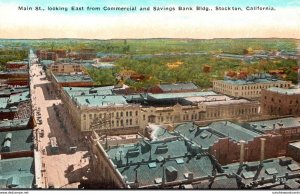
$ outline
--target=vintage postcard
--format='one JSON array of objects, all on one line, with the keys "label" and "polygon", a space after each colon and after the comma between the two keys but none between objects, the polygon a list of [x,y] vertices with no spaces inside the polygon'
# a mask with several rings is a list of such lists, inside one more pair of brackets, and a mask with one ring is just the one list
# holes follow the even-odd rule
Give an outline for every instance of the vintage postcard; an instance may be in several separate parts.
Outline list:
[{"label": "vintage postcard", "polygon": [[37,189],[62,191],[83,189],[87,190],[130,189],[151,190],[175,190],[224,191],[230,189],[252,192],[269,189],[275,193],[300,189],[300,0],[188,0],[11,0],[0,2],[0,187],[3,192],[33,192]]}]

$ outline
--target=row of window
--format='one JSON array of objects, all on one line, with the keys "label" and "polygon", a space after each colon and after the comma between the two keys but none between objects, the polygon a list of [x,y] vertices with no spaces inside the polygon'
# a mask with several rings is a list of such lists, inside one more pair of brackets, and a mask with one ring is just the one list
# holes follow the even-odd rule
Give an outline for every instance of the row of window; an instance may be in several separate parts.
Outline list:
[{"label": "row of window", "polygon": [[[236,90],[243,89],[241,90],[262,89],[266,89],[270,87],[275,87],[288,88],[289,86],[289,84],[271,84],[267,85],[247,85],[243,86],[240,88],[241,87],[236,87],[235,85],[234,89]],[[223,90],[224,91],[226,89],[233,89],[233,86],[231,85],[223,84],[221,83],[216,85],[222,88],[219,88],[219,90]]]},{"label": "row of window", "polygon": [[[224,115],[222,115],[221,111],[218,111],[214,112],[207,112],[205,113],[201,112],[190,114],[184,114],[182,118],[184,120],[182,121],[199,120],[209,118],[219,118]],[[257,108],[251,107],[253,108],[235,109],[231,111],[230,111],[228,116],[236,116],[241,115],[256,114],[257,112]],[[161,116],[157,116],[158,122],[171,121],[176,121],[180,119],[179,117],[173,116],[169,115],[171,116],[164,116],[166,117]],[[149,122],[155,122],[155,116],[149,116],[148,121]],[[144,114],[143,117],[144,121],[146,118],[146,117]]]},{"label": "row of window", "polygon": [[[92,120],[94,118],[98,118],[96,117],[101,118],[112,117],[113,119],[116,115],[117,119],[119,117],[127,116],[125,117],[132,117],[133,115],[133,111],[128,111],[124,112],[119,112],[105,113],[101,114],[103,113],[99,113],[98,116],[95,112],[95,114],[89,114],[89,119]],[[86,120],[86,114],[83,114],[83,120]],[[135,111],[135,116],[138,116],[138,111]]]}]

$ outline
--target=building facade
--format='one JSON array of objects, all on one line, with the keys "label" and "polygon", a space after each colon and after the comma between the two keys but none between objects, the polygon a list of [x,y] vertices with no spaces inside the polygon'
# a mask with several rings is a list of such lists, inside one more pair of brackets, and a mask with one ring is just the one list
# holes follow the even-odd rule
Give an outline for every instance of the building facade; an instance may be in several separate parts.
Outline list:
[{"label": "building facade", "polygon": [[285,116],[290,115],[300,115],[300,89],[286,89],[274,88],[270,88],[262,91],[261,102],[262,114],[269,115]]},{"label": "building facade", "polygon": [[263,89],[267,89],[271,87],[286,88],[292,87],[291,86],[291,82],[279,80],[268,77],[262,76],[264,77],[255,77],[250,79],[244,80],[235,80],[231,79],[223,80],[214,80],[213,83],[213,90],[227,95],[235,97],[254,98],[259,98]]},{"label": "building facade", "polygon": [[54,63],[56,64],[51,64],[49,69],[50,69],[51,72],[56,73],[65,73],[82,72],[83,70],[83,68],[81,64],[73,63]]},{"label": "building facade", "polygon": [[[198,122],[231,119],[246,119],[250,117],[255,117],[259,115],[259,103],[255,101],[250,101],[243,99],[235,99],[222,95],[218,95],[213,92],[175,93],[177,95],[169,94],[158,94],[134,95],[124,96],[114,94],[111,88],[69,88],[65,87],[62,93],[62,99],[71,117],[76,125],[76,128],[82,132],[87,132],[92,130],[91,126],[93,122],[104,122],[98,130],[102,130],[110,131],[111,134],[123,134],[141,132],[143,133],[148,123],[159,124],[170,123],[175,124],[190,121]],[[194,95],[196,99],[192,98]]]}]

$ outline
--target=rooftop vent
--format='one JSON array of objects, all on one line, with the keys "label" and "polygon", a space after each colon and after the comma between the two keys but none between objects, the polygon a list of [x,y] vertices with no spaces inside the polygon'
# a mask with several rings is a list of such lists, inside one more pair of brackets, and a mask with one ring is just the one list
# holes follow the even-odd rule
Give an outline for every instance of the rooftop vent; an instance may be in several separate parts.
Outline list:
[{"label": "rooftop vent", "polygon": [[184,164],[184,160],[181,158],[177,158],[176,161],[177,164]]},{"label": "rooftop vent", "polygon": [[165,158],[161,156],[158,156],[157,159],[158,162],[163,162]]},{"label": "rooftop vent", "polygon": [[167,182],[175,181],[177,179],[178,175],[178,171],[172,166],[168,166],[165,171],[166,171],[166,178]]},{"label": "rooftop vent", "polygon": [[140,152],[138,148],[131,148],[133,149],[128,149],[127,154],[126,152],[126,157],[131,158],[137,157],[138,156]]},{"label": "rooftop vent", "polygon": [[203,139],[205,139],[208,135],[208,134],[204,132],[199,136]]},{"label": "rooftop vent", "polygon": [[85,99],[85,100],[89,105],[90,103],[89,99]]},{"label": "rooftop vent", "polygon": [[6,142],[5,140],[3,147],[2,148],[2,152],[10,152],[11,151],[10,147],[11,149],[11,142],[12,141],[8,140]]},{"label": "rooftop vent", "polygon": [[5,137],[5,140],[3,141],[7,141],[7,140],[11,141],[12,137],[12,133],[7,133]]},{"label": "rooftop vent", "polygon": [[279,164],[282,166],[286,166],[292,163],[292,160],[287,158],[282,158],[279,160]]},{"label": "rooftop vent", "polygon": [[184,178],[190,180],[194,179],[193,178],[193,174],[194,176],[193,172],[186,172],[188,173],[184,173]]},{"label": "rooftop vent", "polygon": [[168,146],[166,145],[158,145],[155,152],[157,154],[164,154],[168,152]]},{"label": "rooftop vent", "polygon": [[153,163],[149,163],[148,166],[150,168],[156,168],[157,165],[156,162],[151,162]]}]

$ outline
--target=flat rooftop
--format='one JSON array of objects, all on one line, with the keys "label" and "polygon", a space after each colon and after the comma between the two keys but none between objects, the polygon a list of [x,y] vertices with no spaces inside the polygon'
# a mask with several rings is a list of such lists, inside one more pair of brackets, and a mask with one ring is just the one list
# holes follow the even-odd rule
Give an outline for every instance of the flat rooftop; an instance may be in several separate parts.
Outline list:
[{"label": "flat rooftop", "polygon": [[275,119],[269,120],[257,121],[253,122],[249,122],[249,123],[252,127],[261,131],[272,130],[275,128],[276,129],[285,128],[289,128],[300,127],[300,117],[289,117],[285,118]]},{"label": "flat rooftop", "polygon": [[[264,178],[264,180],[271,180],[273,179],[273,175],[276,175],[276,177],[285,177],[286,172],[290,175],[296,174],[300,174],[300,169],[294,168],[295,167],[299,166],[299,163],[298,163],[291,158],[287,157],[282,157],[280,158],[276,158],[265,160],[263,162],[263,166],[259,171],[259,161],[255,162],[248,162],[244,165],[240,174],[242,178],[242,183],[250,186],[253,181],[253,177],[257,177],[256,181],[257,180],[262,180],[260,179]],[[229,174],[233,173],[237,173],[239,168],[239,163],[235,163],[224,166],[223,167],[225,173]],[[281,163],[280,164],[280,160],[288,160],[289,162],[285,164]]]},{"label": "flat rooftop", "polygon": [[170,99],[182,98],[191,97],[196,97],[213,96],[218,95],[214,92],[212,91],[208,91],[206,92],[191,92],[173,93],[155,94],[149,93],[147,94],[147,98],[151,100],[151,99],[156,100],[158,100],[163,99],[161,100]]},{"label": "flat rooftop", "polygon": [[194,83],[190,82],[185,82],[187,83],[179,83],[165,84],[161,84],[158,86],[162,91],[167,92],[177,91],[184,90],[197,90],[198,88]]},{"label": "flat rooftop", "polygon": [[220,121],[218,122],[214,122],[208,126],[211,129],[222,134],[223,135],[232,139],[238,142],[241,140],[248,141],[249,141],[255,138],[256,137],[260,137],[263,133],[256,132],[243,127],[237,124],[227,121]]},{"label": "flat rooftop", "polygon": [[[1,152],[2,153],[18,152],[25,151],[29,151],[33,150],[33,134],[32,129],[28,129],[24,130],[12,131],[4,132],[0,132]],[[8,148],[9,146],[9,151],[5,151],[7,146]]]},{"label": "flat rooftop", "polygon": [[[130,183],[134,183],[136,179],[136,171],[137,173],[137,180],[140,186],[145,186],[157,184],[161,184],[164,169],[166,182],[173,180],[179,181],[180,180],[186,180],[185,174],[193,172],[193,178],[212,175],[213,164],[209,156],[204,155],[197,157],[191,157],[188,147],[183,140],[175,140],[171,141],[162,141],[148,142],[142,141],[136,144],[129,144],[111,148],[106,152],[117,167],[117,169]],[[173,174],[177,175],[169,175],[169,171]]]},{"label": "flat rooftop", "polygon": [[118,96],[110,95],[112,96],[106,95],[108,96],[77,96],[73,97],[73,100],[80,106],[97,107],[101,107],[115,105],[124,105],[128,104],[123,96]]},{"label": "flat rooftop", "polygon": [[279,93],[289,95],[300,95],[300,88],[298,89],[288,89],[273,87],[269,88],[266,90]]},{"label": "flat rooftop", "polygon": [[221,80],[223,81],[230,84],[239,85],[247,85],[251,84],[266,83],[271,83],[280,82],[278,83],[282,82],[286,82],[286,81],[275,79],[267,79],[263,78],[265,79],[261,79],[247,80]]},{"label": "flat rooftop", "polygon": [[12,104],[21,102],[25,101],[30,100],[30,92],[28,91],[27,91],[20,93],[11,95],[8,101],[8,104]]},{"label": "flat rooftop", "polygon": [[187,123],[184,123],[180,125],[178,125],[174,130],[183,135],[187,138],[194,141],[204,149],[209,149],[210,145],[211,146],[221,138],[223,138],[226,136],[223,136],[217,133],[213,133],[208,127],[199,127],[191,122]]},{"label": "flat rooftop", "polygon": [[63,90],[67,92],[70,97],[77,96],[81,96],[98,95],[112,95],[112,89],[115,87],[113,86],[109,86],[105,87],[64,87]]},{"label": "flat rooftop", "polygon": [[27,87],[21,87],[19,88],[4,88],[0,90],[0,96],[10,96],[12,94],[21,93],[27,91],[29,91],[29,88]]},{"label": "flat rooftop", "polygon": [[0,187],[1,189],[12,188],[16,188],[23,189],[32,188],[34,181],[35,172],[34,171],[34,159],[30,157],[26,157],[22,158],[19,158],[0,160]]},{"label": "flat rooftop", "polygon": [[9,64],[20,64],[23,65],[21,64],[28,65],[28,61],[10,61],[6,63]]},{"label": "flat rooftop", "polygon": [[4,71],[0,71],[0,75],[15,74],[25,74],[23,75],[28,74],[29,74],[28,70],[24,69],[26,70],[18,70]]},{"label": "flat rooftop", "polygon": [[93,81],[90,76],[82,74],[71,74],[73,75],[69,74],[52,74],[58,83],[62,83],[75,82],[93,82]]},{"label": "flat rooftop", "polygon": [[8,120],[4,120],[0,121],[0,130],[6,128],[4,129],[9,128],[13,128],[11,129],[18,128],[26,128],[28,125],[30,119],[28,118],[24,119],[20,119]]}]

